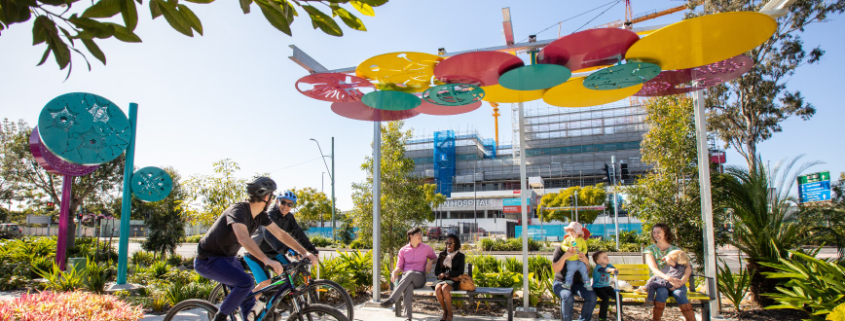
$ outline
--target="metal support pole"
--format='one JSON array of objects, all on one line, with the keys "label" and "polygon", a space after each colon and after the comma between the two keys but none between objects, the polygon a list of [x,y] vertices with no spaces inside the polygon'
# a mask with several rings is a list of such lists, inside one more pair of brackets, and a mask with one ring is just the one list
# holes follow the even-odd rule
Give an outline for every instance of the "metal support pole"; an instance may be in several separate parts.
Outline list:
[{"label": "metal support pole", "polygon": [[[71,194],[72,186],[73,176],[67,174],[63,176],[62,195],[60,209],[59,228],[57,240],[57,244],[56,261],[62,271],[64,271],[66,267],[67,231],[68,225],[68,220],[71,219],[69,211],[72,198],[72,192]],[[48,228],[47,235],[50,236],[50,231]]]},{"label": "metal support pole", "polygon": [[614,215],[615,229],[616,250],[619,251],[620,246],[619,241],[619,233],[618,210],[618,201],[616,185],[615,160],[615,155],[613,155],[611,159],[612,172],[611,185],[613,192]]},{"label": "metal support pole", "polygon": [[520,153],[519,157],[520,163],[520,176],[521,188],[520,197],[522,224],[522,239],[523,243],[522,250],[523,274],[523,301],[525,311],[529,310],[529,294],[528,269],[528,227],[527,202],[526,159],[525,151],[526,147],[525,142],[525,137],[524,106],[522,102],[519,102],[519,133]]},{"label": "metal support pole", "polygon": [[332,162],[331,175],[332,201],[331,199],[332,213],[332,231],[333,241],[337,242],[336,237],[336,212],[335,201],[336,203],[335,194],[335,184],[336,180],[335,171],[335,150],[334,137],[332,137],[332,147],[331,158]]},{"label": "metal support pole", "polygon": [[476,182],[477,160],[474,164],[473,171],[473,176],[474,206],[474,219],[475,229],[474,233],[476,234],[474,238],[476,242],[478,239],[478,235],[477,235],[479,228],[478,230],[477,219],[477,193]]},{"label": "metal support pole", "polygon": [[131,190],[131,180],[134,169],[134,160],[135,138],[137,135],[137,113],[138,105],[135,103],[130,103],[128,120],[132,130],[132,134],[129,138],[129,145],[126,151],[125,158],[124,179],[120,229],[118,258],[118,275],[116,281],[117,285],[126,284],[127,272],[128,241],[130,229],[131,201],[132,197]]},{"label": "metal support pole", "polygon": [[374,122],[373,165],[373,251],[373,292],[372,297],[374,302],[380,302],[380,213],[380,187],[381,161],[380,157],[381,139],[381,121]]},{"label": "metal support pole", "polygon": [[578,205],[578,192],[576,189],[574,192],[574,197],[575,215],[575,220],[576,222],[580,222],[579,218]]},{"label": "metal support pole", "polygon": [[[702,216],[702,220],[704,225],[704,232],[703,239],[704,243],[705,273],[708,285],[708,293],[713,298],[718,298],[719,296],[717,287],[713,283],[716,279],[716,251],[715,247],[712,208],[709,153],[707,146],[707,127],[704,103],[701,90],[693,92],[696,136],[697,140],[698,168]],[[709,302],[711,312],[718,318],[720,310],[717,299]]]}]

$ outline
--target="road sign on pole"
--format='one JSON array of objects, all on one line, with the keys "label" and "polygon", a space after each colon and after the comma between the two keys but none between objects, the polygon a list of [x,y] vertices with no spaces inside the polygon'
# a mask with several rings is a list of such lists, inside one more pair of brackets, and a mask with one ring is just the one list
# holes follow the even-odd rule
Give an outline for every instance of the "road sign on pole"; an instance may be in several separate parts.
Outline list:
[{"label": "road sign on pole", "polygon": [[797,178],[799,191],[799,199],[801,203],[807,203],[825,201],[829,201],[831,198],[830,171],[826,171],[800,176]]}]

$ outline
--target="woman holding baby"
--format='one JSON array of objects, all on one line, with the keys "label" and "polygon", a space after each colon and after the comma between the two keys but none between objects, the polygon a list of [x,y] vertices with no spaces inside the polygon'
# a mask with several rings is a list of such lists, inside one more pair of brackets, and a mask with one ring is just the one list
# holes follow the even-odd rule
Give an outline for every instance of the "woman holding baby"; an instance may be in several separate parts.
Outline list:
[{"label": "woman holding baby", "polygon": [[[658,281],[668,282],[671,288],[663,287],[656,287],[654,290],[654,297],[653,320],[657,321],[661,320],[669,295],[675,298],[684,317],[688,321],[696,321],[693,309],[687,297],[687,289],[686,285],[689,281],[692,271],[692,267],[688,261],[681,263],[671,259],[677,257],[678,251],[683,251],[678,247],[673,245],[675,238],[667,224],[659,223],[653,226],[651,233],[654,243],[646,248],[643,252],[645,256],[646,263],[650,269],[650,273],[653,277],[663,279]],[[682,276],[677,273],[680,268]],[[672,266],[667,264],[667,260]],[[669,253],[673,253],[671,257]],[[670,267],[672,270],[670,274]]]}]

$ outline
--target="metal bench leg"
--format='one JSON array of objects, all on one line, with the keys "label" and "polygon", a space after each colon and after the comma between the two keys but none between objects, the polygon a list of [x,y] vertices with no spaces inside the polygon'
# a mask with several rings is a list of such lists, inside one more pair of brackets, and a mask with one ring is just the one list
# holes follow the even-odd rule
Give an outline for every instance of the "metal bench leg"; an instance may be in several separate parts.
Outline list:
[{"label": "metal bench leg", "polygon": [[507,306],[508,314],[508,321],[513,321],[514,312],[513,297],[513,296],[509,297],[507,302],[508,302]]},{"label": "metal bench leg", "polygon": [[702,321],[711,321],[711,315],[709,306],[708,302],[702,302],[701,305]]},{"label": "metal bench leg", "polygon": [[396,318],[397,317],[401,317],[402,305],[403,300],[399,299],[397,299],[395,303],[395,310],[394,310]]}]

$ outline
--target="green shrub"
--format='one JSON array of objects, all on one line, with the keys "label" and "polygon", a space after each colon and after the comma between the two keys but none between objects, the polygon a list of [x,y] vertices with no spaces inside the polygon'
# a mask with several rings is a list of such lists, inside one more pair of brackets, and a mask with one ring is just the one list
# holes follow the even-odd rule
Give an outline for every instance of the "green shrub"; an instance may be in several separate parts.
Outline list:
[{"label": "green shrub", "polygon": [[826,315],[830,313],[839,305],[845,303],[845,266],[840,262],[821,260],[813,257],[818,253],[818,249],[807,254],[797,251],[789,251],[790,257],[780,259],[778,263],[759,262],[763,265],[773,268],[776,272],[764,272],[766,278],[786,280],[783,285],[776,288],[779,293],[765,294],[778,303],[765,309],[791,309],[807,311],[811,314],[812,320],[824,320]]},{"label": "green shrub", "polygon": [[521,261],[515,257],[507,257],[503,263],[504,271],[512,272],[521,274],[523,271],[523,265]]},{"label": "green shrub", "polygon": [[143,251],[138,251],[132,254],[131,259],[132,264],[144,266],[149,266],[153,264],[156,260],[155,259],[154,253]]},{"label": "green shrub", "polygon": [[362,240],[360,239],[356,239],[356,240],[349,244],[349,248],[352,249],[372,249],[372,245],[371,241]]},{"label": "green shrub", "polygon": [[85,274],[87,275],[86,285],[88,290],[97,293],[103,293],[106,284],[111,278],[114,272],[112,268],[108,264],[98,263],[92,259],[88,258],[85,270]]},{"label": "green shrub", "polygon": [[182,256],[174,253],[167,258],[166,261],[167,264],[173,266],[179,266],[183,265],[184,260]]},{"label": "green shrub", "polygon": [[167,263],[166,261],[156,261],[151,265],[149,266],[149,270],[153,276],[157,278],[161,278],[170,271],[170,267]]},{"label": "green shrub", "polygon": [[373,283],[372,267],[373,263],[372,251],[364,253],[360,251],[355,251],[353,252],[338,252],[339,256],[344,268],[348,270],[353,283],[359,288],[355,289],[359,291],[364,291],[364,289]]},{"label": "green shrub", "polygon": [[740,274],[732,274],[727,264],[727,263],[723,261],[723,266],[717,266],[719,271],[717,276],[718,280],[717,286],[720,293],[731,300],[737,312],[741,312],[740,306],[742,298],[744,297],[750,285],[751,277],[750,273],[740,267]]},{"label": "green shrub", "polygon": [[496,273],[501,272],[501,261],[492,256],[486,255],[467,255],[467,263],[473,264],[473,273],[479,272],[480,273]]},{"label": "green shrub", "polygon": [[639,244],[633,243],[622,243],[624,244],[620,244],[620,252],[639,252],[641,251],[641,247]]},{"label": "green shrub", "polygon": [[85,287],[85,271],[78,271],[72,268],[68,268],[64,273],[60,270],[59,266],[54,263],[51,270],[46,271],[36,270],[39,276],[47,280],[45,288],[57,291],[71,291]]},{"label": "green shrub", "polygon": [[198,243],[200,239],[205,235],[203,234],[197,234],[195,235],[187,236],[185,240],[186,243]]},{"label": "green shrub", "polygon": [[[522,247],[523,247],[521,238],[513,238],[505,240],[499,239],[494,240],[488,239],[482,239],[477,245],[480,250],[485,251],[522,251]],[[541,247],[541,243],[529,237],[528,242],[528,251],[538,251]]]},{"label": "green shrub", "polygon": [[311,243],[316,247],[321,247],[323,248],[332,246],[334,244],[332,240],[331,239],[319,236],[315,236],[315,237],[310,238]]},{"label": "green shrub", "polygon": [[49,271],[52,267],[55,261],[55,259],[51,257],[34,257],[29,263],[29,278],[39,278],[37,270],[45,271]]},{"label": "green shrub", "polygon": [[528,258],[529,266],[529,271],[533,272],[537,277],[540,280],[553,278],[552,266],[552,262],[548,257],[542,256],[532,256]]}]

